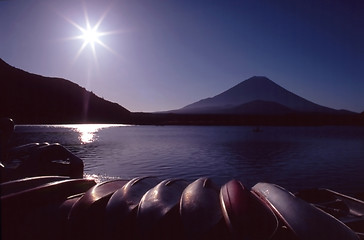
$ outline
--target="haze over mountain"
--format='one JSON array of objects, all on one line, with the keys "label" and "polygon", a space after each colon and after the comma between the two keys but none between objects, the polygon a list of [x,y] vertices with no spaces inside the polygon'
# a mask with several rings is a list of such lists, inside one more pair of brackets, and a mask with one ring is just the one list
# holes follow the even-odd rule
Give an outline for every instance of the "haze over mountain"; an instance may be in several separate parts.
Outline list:
[{"label": "haze over mountain", "polygon": [[211,98],[207,98],[191,104],[171,112],[186,113],[209,113],[214,114],[218,113],[255,114],[267,115],[286,114],[295,112],[304,113],[323,113],[327,114],[342,113],[351,113],[348,111],[341,111],[319,105],[303,98],[285,89],[266,77],[254,76],[242,82],[226,91]]},{"label": "haze over mountain", "polygon": [[130,116],[130,112],[118,104],[110,102],[99,97],[76,84],[68,80],[57,78],[46,77],[26,72],[9,65],[0,58],[0,117],[11,117],[17,123],[73,123],[96,122],[110,122],[121,123],[126,121]]}]

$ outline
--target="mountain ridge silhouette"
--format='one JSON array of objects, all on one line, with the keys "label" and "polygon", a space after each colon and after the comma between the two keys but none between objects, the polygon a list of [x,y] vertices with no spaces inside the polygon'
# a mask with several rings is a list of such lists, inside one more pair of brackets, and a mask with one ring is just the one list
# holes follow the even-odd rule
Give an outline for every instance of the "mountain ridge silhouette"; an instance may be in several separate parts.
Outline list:
[{"label": "mountain ridge silhouette", "polygon": [[[233,113],[232,109],[239,109],[239,106],[257,101],[262,101],[260,105],[262,107],[262,102],[269,104],[275,103],[294,111],[302,113],[315,113],[336,114],[345,113],[349,114],[353,112],[345,110],[338,110],[316,104],[285,89],[266,77],[258,76],[254,76],[213,97],[202,99],[177,110],[173,110],[172,112],[185,113],[221,113],[227,111]],[[245,113],[240,106],[240,111],[235,112],[239,114]]]},{"label": "mountain ridge silhouette", "polygon": [[[364,125],[364,112],[360,114],[347,111],[334,110],[312,103],[308,105],[325,111],[304,112],[293,109],[281,103],[267,99],[250,99],[246,102],[233,101],[242,94],[236,86],[216,96],[224,100],[220,106],[204,107],[205,112],[198,108],[192,108],[185,112],[177,110],[173,111],[153,113],[131,112],[118,104],[106,100],[78,85],[66,79],[51,77],[47,77],[27,72],[9,65],[0,58],[0,117],[10,117],[18,124],[55,124],[78,123],[120,123],[144,125],[326,125]],[[256,77],[243,82],[239,86],[248,84],[255,86],[248,91],[253,92],[253,88],[260,90],[267,83],[271,88],[280,90],[284,89],[268,79],[259,77],[258,82]],[[310,102],[291,93],[287,94],[297,98],[304,103]],[[214,98],[198,101],[205,102],[213,101]],[[230,96],[232,90],[237,92]]]},{"label": "mountain ridge silhouette", "polygon": [[66,79],[43,76],[27,72],[9,65],[5,61],[0,58],[0,116],[13,118],[16,123],[81,123],[116,122],[120,123],[127,122],[130,117],[130,111],[116,103],[111,102],[103,99],[82,87]]}]

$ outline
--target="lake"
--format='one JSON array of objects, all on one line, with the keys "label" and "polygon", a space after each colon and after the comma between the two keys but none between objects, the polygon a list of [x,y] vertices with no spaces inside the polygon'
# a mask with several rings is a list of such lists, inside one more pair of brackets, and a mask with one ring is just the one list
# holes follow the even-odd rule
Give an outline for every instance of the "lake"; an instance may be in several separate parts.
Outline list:
[{"label": "lake", "polygon": [[11,140],[11,145],[17,145],[33,142],[39,142],[60,143],[84,161],[86,175],[102,180],[118,178],[130,179],[139,176],[153,175],[162,178],[181,178],[191,181],[203,176],[211,177],[217,184],[223,184],[234,178],[243,182],[248,188],[259,182],[269,182],[278,184],[293,192],[303,188],[324,187],[345,193],[364,192],[364,127],[323,126],[317,127],[261,127],[261,132],[254,132],[253,127],[239,126],[150,126],[80,124],[82,125],[17,125]]}]

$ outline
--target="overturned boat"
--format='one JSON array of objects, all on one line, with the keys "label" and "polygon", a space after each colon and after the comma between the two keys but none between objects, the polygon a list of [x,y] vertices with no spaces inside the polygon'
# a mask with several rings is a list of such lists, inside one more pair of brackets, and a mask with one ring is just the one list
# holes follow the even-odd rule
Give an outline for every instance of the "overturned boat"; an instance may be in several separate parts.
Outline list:
[{"label": "overturned boat", "polygon": [[1,183],[1,239],[201,239],[348,239],[363,239],[364,227],[364,201],[328,190],[302,191],[295,195],[281,187],[270,183],[258,183],[249,190],[239,180],[232,180],[220,187],[208,178],[202,178],[190,183],[176,179],[160,180],[153,177],[145,177],[128,180],[119,179],[96,184],[95,180],[55,176],[40,176],[20,179]]},{"label": "overturned boat", "polygon": [[58,143],[49,144],[48,142],[38,143],[31,143],[10,148],[8,145],[8,141],[14,130],[14,122],[9,118],[0,118],[0,182],[4,182],[12,180],[30,177],[49,175],[66,176],[72,178],[82,178],[83,176],[84,165],[82,160]]}]

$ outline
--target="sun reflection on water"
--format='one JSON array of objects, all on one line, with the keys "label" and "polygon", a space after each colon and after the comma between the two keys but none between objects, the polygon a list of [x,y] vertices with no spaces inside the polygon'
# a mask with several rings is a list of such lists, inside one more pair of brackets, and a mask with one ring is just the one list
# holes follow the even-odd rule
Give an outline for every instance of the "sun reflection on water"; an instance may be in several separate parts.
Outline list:
[{"label": "sun reflection on water", "polygon": [[97,133],[101,128],[102,130],[103,126],[94,124],[84,124],[76,126],[75,131],[76,131],[80,134],[79,137],[81,144],[85,144],[95,142],[93,141],[97,140]]},{"label": "sun reflection on water", "polygon": [[127,125],[122,125],[102,124],[76,124],[74,125],[69,125],[67,126],[71,128],[75,130],[74,131],[79,133],[79,139],[81,144],[88,144],[93,142],[97,140],[98,138],[98,134],[99,130],[106,128],[117,126],[125,126]]}]

